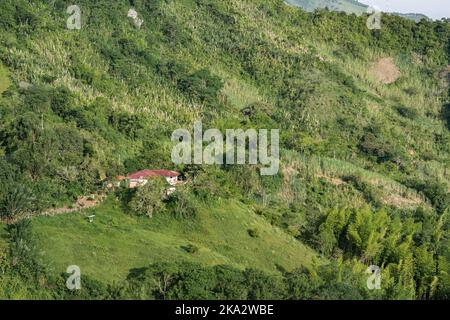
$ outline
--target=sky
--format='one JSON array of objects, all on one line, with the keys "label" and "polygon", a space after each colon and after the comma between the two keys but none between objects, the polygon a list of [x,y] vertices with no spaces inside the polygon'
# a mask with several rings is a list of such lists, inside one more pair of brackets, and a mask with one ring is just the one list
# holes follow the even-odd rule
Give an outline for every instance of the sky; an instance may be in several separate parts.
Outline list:
[{"label": "sky", "polygon": [[376,6],[382,10],[382,11],[391,12],[393,11],[401,13],[422,13],[433,19],[439,19],[443,17],[450,18],[450,0],[359,0],[359,2],[370,5]]}]

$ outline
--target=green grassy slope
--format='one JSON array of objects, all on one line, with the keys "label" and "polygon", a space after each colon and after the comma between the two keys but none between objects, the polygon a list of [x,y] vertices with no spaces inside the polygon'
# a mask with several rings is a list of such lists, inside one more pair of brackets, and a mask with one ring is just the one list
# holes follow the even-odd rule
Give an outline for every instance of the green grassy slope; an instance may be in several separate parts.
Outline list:
[{"label": "green grassy slope", "polygon": [[[262,218],[241,204],[234,202],[228,203],[223,201],[210,208],[202,207],[198,219],[198,223],[176,220],[166,216],[157,215],[151,220],[146,218],[140,219],[126,215],[111,197],[99,207],[82,213],[68,214],[52,217],[42,217],[33,219],[34,230],[37,237],[43,263],[57,273],[62,273],[70,265],[75,264],[81,267],[82,272],[95,278],[108,282],[124,280],[130,269],[160,262],[171,262],[183,260],[199,262],[206,265],[228,264],[239,268],[254,267],[271,272],[277,272],[277,266],[290,270],[300,266],[311,266],[316,255],[313,251],[300,243],[277,227],[273,227]],[[197,246],[200,250],[193,254],[187,252],[182,248],[190,244]],[[248,233],[248,229],[257,229],[260,236],[253,239]],[[96,215],[94,223],[88,223],[85,216],[92,214]]]}]

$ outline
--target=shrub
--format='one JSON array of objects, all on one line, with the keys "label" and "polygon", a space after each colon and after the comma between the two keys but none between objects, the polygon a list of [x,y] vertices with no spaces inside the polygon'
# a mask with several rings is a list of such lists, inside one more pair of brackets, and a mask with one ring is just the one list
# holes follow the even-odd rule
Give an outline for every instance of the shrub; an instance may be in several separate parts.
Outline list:
[{"label": "shrub", "polygon": [[360,150],[369,155],[377,157],[380,162],[390,161],[395,160],[398,156],[398,152],[393,145],[376,136],[372,132],[368,132],[363,136],[359,145]]},{"label": "shrub", "polygon": [[399,114],[404,117],[412,120],[416,119],[418,116],[418,111],[410,107],[409,108],[404,106],[397,106],[396,109]]},{"label": "shrub", "polygon": [[194,254],[198,252],[199,248],[196,246],[192,244],[188,244],[188,245],[182,247],[185,251],[191,254]]},{"label": "shrub", "polygon": [[254,208],[254,212],[258,215],[263,216],[267,221],[273,225],[279,225],[281,219],[283,215],[278,209],[278,208],[269,208],[265,206],[257,204]]},{"label": "shrub", "polygon": [[305,299],[309,299],[317,294],[320,283],[317,278],[313,278],[310,271],[303,267],[286,274],[284,279],[286,284],[287,290],[288,295],[290,299],[298,300]]},{"label": "shrub", "polygon": [[183,65],[178,63],[175,61],[165,61],[165,62],[158,63],[156,67],[156,71],[161,75],[171,80],[175,84],[177,80],[178,79],[187,73],[186,69]]},{"label": "shrub", "polygon": [[260,235],[259,230],[255,229],[248,229],[247,231],[250,236],[254,238],[258,238]]},{"label": "shrub", "polygon": [[50,110],[51,104],[51,91],[48,87],[42,86],[33,86],[28,89],[24,91],[24,101],[26,106],[31,110],[37,112],[45,112]]},{"label": "shrub", "polygon": [[281,299],[285,298],[285,284],[282,278],[277,276],[268,275],[262,271],[255,269],[250,268],[244,271],[245,284],[248,289],[248,299],[255,300],[277,299]]},{"label": "shrub", "polygon": [[99,78],[99,74],[95,69],[76,59],[76,61],[72,62],[70,71],[72,75],[76,78],[89,85],[93,85],[98,79]]},{"label": "shrub", "polygon": [[446,104],[443,108],[443,117],[446,122],[446,124],[449,131],[450,129],[450,103],[448,104]]},{"label": "shrub", "polygon": [[166,182],[163,178],[152,178],[143,186],[138,188],[133,197],[129,205],[132,210],[139,215],[144,215],[151,218],[155,212],[162,211],[166,208],[165,207],[162,199],[164,194]]},{"label": "shrub", "polygon": [[162,263],[158,263],[142,268],[137,268],[131,269],[127,277],[127,281],[129,284],[129,289],[133,297],[140,299],[167,299],[174,287],[178,282],[180,277],[179,275],[181,267],[178,263],[168,262],[164,262]]},{"label": "shrub", "polygon": [[32,232],[32,229],[30,220],[25,220],[25,219],[13,224],[9,224],[7,228],[10,244],[10,258],[13,266],[20,269],[22,271],[39,271],[38,264],[36,263],[37,253]]},{"label": "shrub", "polygon": [[178,187],[176,191],[169,196],[168,202],[175,217],[178,218],[185,219],[190,218],[194,218],[197,214],[197,210],[192,198],[190,194],[190,189],[183,189],[182,187]]},{"label": "shrub", "polygon": [[202,69],[191,74],[181,76],[177,83],[177,87],[181,90],[186,93],[192,98],[196,99],[202,102],[213,103],[216,99],[218,94],[223,87],[223,83],[220,78],[216,76],[211,74],[209,70],[205,69]]},{"label": "shrub", "polygon": [[115,113],[110,115],[108,120],[110,125],[111,125],[120,132],[126,135],[131,138],[136,138],[138,130],[143,128],[141,120],[141,116],[135,114],[131,114],[123,112],[121,113]]},{"label": "shrub", "polygon": [[[111,293],[115,286],[110,286],[103,283],[84,274],[81,277],[81,288],[78,290],[68,290],[66,286],[65,282],[71,274],[63,273],[58,280],[57,287],[60,288],[64,288],[61,298],[64,299],[89,300],[87,299],[96,300],[105,300],[111,298]],[[120,299],[120,297],[115,297]]]},{"label": "shrub", "polygon": [[438,181],[430,179],[423,181],[416,179],[409,179],[404,183],[409,187],[413,188],[422,193],[428,198],[439,213],[443,213],[446,208],[450,206],[450,193],[448,192],[448,188],[446,184]]},{"label": "shrub", "polygon": [[210,203],[220,198],[225,198],[229,197],[232,192],[230,184],[228,177],[223,170],[218,169],[217,167],[201,168],[195,165],[188,165],[185,170],[189,175],[189,177],[192,181],[192,191],[196,198],[204,201],[205,202]]},{"label": "shrub", "polygon": [[201,69],[190,74],[185,66],[173,60],[171,61],[165,61],[157,64],[156,71],[163,76],[171,80],[172,83],[176,85],[177,88],[192,98],[204,102],[208,102],[210,103],[216,101],[217,95],[223,87],[223,82],[219,77],[214,75],[207,69]]},{"label": "shrub", "polygon": [[73,97],[73,95],[70,90],[67,87],[61,86],[53,90],[53,92],[51,102],[51,107],[52,111],[58,115],[63,117],[69,113],[71,109],[72,106],[70,105],[72,101]]},{"label": "shrub", "polygon": [[31,190],[24,185],[18,184],[11,182],[12,184],[5,186],[6,190],[3,190],[2,194],[0,194],[0,217],[9,218],[13,218],[32,211],[33,207],[34,197]]}]

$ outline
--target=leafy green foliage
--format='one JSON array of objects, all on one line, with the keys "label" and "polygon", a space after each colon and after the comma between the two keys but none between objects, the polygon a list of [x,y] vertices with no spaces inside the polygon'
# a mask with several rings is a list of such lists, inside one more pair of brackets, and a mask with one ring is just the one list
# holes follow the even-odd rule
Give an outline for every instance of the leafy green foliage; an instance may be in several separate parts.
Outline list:
[{"label": "leafy green foliage", "polygon": [[129,204],[130,208],[139,215],[144,215],[150,218],[156,213],[159,213],[164,210],[164,206],[163,199],[166,183],[162,178],[151,178],[143,187],[139,187]]},{"label": "leafy green foliage", "polygon": [[[395,284],[392,288],[385,287],[385,291],[393,290],[394,296],[411,298],[415,296],[422,298],[431,298],[436,295],[435,287],[436,267],[438,261],[434,258],[436,254],[445,249],[448,230],[444,222],[449,218],[446,214],[437,219],[419,209],[415,218],[407,218],[402,221],[399,216],[389,217],[384,210],[373,212],[368,208],[360,210],[336,209],[329,212],[326,219],[319,227],[318,247],[326,255],[343,254],[349,258],[356,258],[376,264],[385,266],[385,274],[395,279],[394,283],[408,283],[409,287],[405,287],[403,291],[396,292]],[[411,268],[398,273],[398,268]],[[417,287],[410,286],[411,283],[416,283]],[[432,232],[429,228],[433,228]]]},{"label": "leafy green foliage", "polygon": [[258,230],[256,229],[248,229],[247,231],[249,235],[250,236],[254,238],[258,238],[260,236]]},{"label": "leafy green foliage", "polygon": [[169,195],[167,202],[173,213],[176,218],[184,219],[195,218],[197,212],[196,205],[193,198],[190,194],[190,190],[182,187],[178,187],[174,192]]}]

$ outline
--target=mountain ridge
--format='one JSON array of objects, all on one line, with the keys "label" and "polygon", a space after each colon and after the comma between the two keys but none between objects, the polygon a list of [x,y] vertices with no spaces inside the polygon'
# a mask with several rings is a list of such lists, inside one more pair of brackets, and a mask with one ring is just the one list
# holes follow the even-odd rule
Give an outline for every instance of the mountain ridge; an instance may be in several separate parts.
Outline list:
[{"label": "mountain ridge", "polygon": [[[313,11],[316,9],[320,9],[327,8],[333,11],[342,11],[350,14],[353,13],[359,15],[366,14],[368,9],[369,9],[369,5],[367,5],[355,0],[286,0],[287,4],[298,6],[308,11]],[[418,22],[422,19],[431,20],[426,15],[419,13],[403,13],[393,12],[388,14],[396,15],[402,17]]]}]

